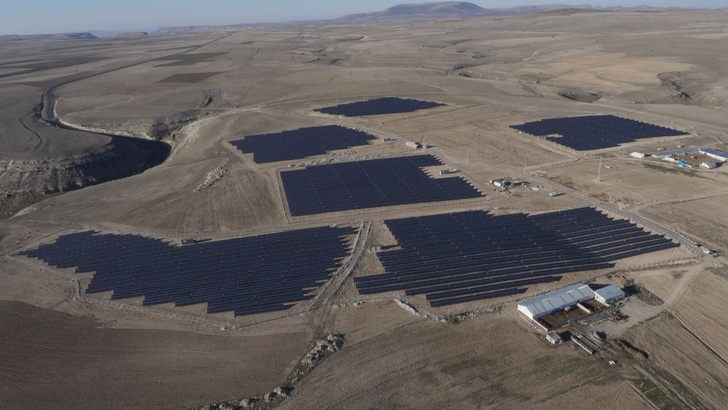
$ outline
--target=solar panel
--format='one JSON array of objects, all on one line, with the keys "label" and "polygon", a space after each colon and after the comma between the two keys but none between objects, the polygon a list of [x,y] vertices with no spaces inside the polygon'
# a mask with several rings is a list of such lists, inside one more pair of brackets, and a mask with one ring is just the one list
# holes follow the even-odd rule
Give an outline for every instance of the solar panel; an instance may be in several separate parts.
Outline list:
[{"label": "solar panel", "polygon": [[368,133],[337,125],[330,126],[310,127],[270,134],[253,135],[247,136],[242,139],[230,141],[231,144],[243,153],[253,153],[253,162],[262,163],[299,159],[324,154],[330,151],[345,149],[357,146],[364,146],[376,138]]},{"label": "solar panel", "polygon": [[611,115],[593,115],[575,117],[547,119],[510,126],[515,129],[534,136],[538,136],[576,150],[592,150],[616,147],[626,143],[634,142],[640,139],[649,138],[686,135],[686,132]]},{"label": "solar panel", "polygon": [[297,170],[281,171],[281,178],[291,216],[296,216],[386,206],[454,200],[482,197],[481,193],[461,177],[432,178],[423,171],[421,167],[443,165],[438,159],[430,155],[420,155],[312,166]]},{"label": "solar panel", "polygon": [[350,117],[376,115],[414,112],[414,111],[432,108],[445,105],[441,103],[421,100],[392,97],[385,97],[381,98],[373,99],[317,109],[315,111],[327,114]]},{"label": "solar panel", "polygon": [[482,211],[473,211],[384,221],[397,241],[399,249],[380,252],[377,256],[385,269],[385,273],[353,278],[360,294],[372,294],[397,291],[412,295],[425,295],[433,307],[442,306],[511,295],[525,292],[530,285],[553,282],[570,273],[613,268],[615,260],[679,246],[661,236],[646,232],[628,221],[616,221],[591,207],[535,215],[517,214],[494,216]]},{"label": "solar panel", "polygon": [[242,315],[284,310],[299,302],[311,299],[320,285],[325,282],[350,252],[349,237],[356,232],[352,227],[323,227],[242,238],[204,242],[181,246],[173,245],[157,239],[134,235],[105,234],[92,231],[63,235],[53,243],[41,245],[36,249],[20,252],[19,255],[36,258],[58,268],[76,267],[76,272],[95,272],[87,288],[86,293],[113,292],[111,297],[116,300],[134,297],[144,297],[144,305],[172,303],[179,307],[207,302],[208,313],[231,312]]}]

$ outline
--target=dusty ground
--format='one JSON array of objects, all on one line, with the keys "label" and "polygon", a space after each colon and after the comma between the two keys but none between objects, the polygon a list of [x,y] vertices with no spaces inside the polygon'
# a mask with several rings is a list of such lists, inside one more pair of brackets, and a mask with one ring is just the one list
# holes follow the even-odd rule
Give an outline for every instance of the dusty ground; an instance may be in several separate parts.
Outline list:
[{"label": "dusty ground", "polygon": [[[568,346],[557,349],[550,347],[538,336],[519,326],[509,318],[493,314],[458,325],[431,322],[424,319],[400,325],[388,332],[348,341],[347,348],[321,365],[310,378],[305,379],[292,398],[283,403],[282,408],[310,409],[322,407],[320,397],[327,397],[324,408],[416,408],[447,407],[457,403],[458,408],[554,408],[570,396],[576,396],[586,404],[612,406],[624,405],[628,408],[649,408],[631,389],[626,388],[620,372],[598,359],[593,359]],[[368,311],[361,309],[349,309],[339,320],[339,328],[346,333],[358,330],[370,318],[362,316]],[[390,309],[404,310],[390,303]],[[619,399],[615,392],[622,392]]]},{"label": "dusty ground", "polygon": [[[378,220],[474,209],[498,213],[538,212],[598,204],[611,205],[658,222],[721,252],[726,251],[728,179],[724,168],[688,176],[651,168],[627,155],[632,151],[654,152],[660,147],[711,147],[728,151],[728,88],[725,11],[668,11],[649,13],[585,13],[457,22],[345,26],[313,25],[244,28],[237,32],[91,41],[49,40],[7,43],[0,54],[0,143],[0,181],[24,181],[19,175],[35,175],[33,183],[43,188],[64,158],[82,156],[108,146],[108,138],[44,127],[31,121],[43,88],[58,85],[56,115],[71,126],[145,138],[161,138],[173,148],[167,162],[133,176],[62,194],[32,197],[26,209],[0,209],[0,243],[1,254],[53,239],[62,232],[92,227],[167,236],[228,237],[339,223],[350,225],[376,220],[369,244],[391,242]],[[315,369],[282,405],[288,408],[456,407],[469,408],[554,408],[578,401],[585,407],[643,409],[660,398],[637,392],[645,382],[635,363],[668,390],[669,382],[686,386],[674,394],[720,409],[728,381],[721,301],[725,279],[702,265],[652,266],[690,256],[684,248],[622,261],[617,267],[666,302],[658,307],[631,300],[624,309],[635,319],[615,330],[651,354],[647,364],[626,359],[616,367],[607,366],[608,355],[590,357],[568,345],[552,349],[515,311],[514,299],[455,326],[414,315],[393,302],[394,293],[364,303],[349,279],[329,305],[305,314],[227,331],[219,329],[229,318],[202,315],[203,305],[187,309],[184,317],[171,318],[168,311],[111,305],[74,299],[74,283],[57,272],[4,257],[0,263],[0,333],[14,336],[0,341],[0,407],[185,407],[263,393],[280,384],[319,335],[335,331],[346,333],[346,347]],[[290,218],[282,201],[278,171],[289,166],[410,154],[403,141],[423,141],[434,146],[428,149],[488,195],[483,199]],[[578,152],[510,130],[507,126],[546,117],[609,113],[689,131],[690,137],[651,140],[594,152]],[[350,125],[392,140],[307,160],[259,165],[232,149],[226,141],[250,135],[324,124]],[[448,105],[416,113],[343,119],[316,113],[313,109],[369,97],[398,96],[439,101]],[[525,176],[536,190],[493,191],[488,179]],[[380,274],[382,265],[366,251],[353,274]],[[435,314],[449,314],[488,306],[476,303]],[[610,272],[589,272],[567,278],[575,282]],[[570,193],[550,199],[549,192],[562,190]],[[44,63],[23,67],[42,54]],[[7,198],[17,194],[15,187],[0,193]],[[595,181],[601,157],[602,181]],[[17,163],[26,167],[13,175]]]}]

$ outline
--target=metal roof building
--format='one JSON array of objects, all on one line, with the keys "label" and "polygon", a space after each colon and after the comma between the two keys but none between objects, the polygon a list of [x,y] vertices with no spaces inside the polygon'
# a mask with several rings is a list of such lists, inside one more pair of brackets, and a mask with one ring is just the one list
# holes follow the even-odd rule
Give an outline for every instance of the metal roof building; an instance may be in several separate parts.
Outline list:
[{"label": "metal roof building", "polygon": [[700,152],[715,159],[717,159],[724,162],[728,160],[728,153],[723,151],[712,149],[701,149]]},{"label": "metal roof building", "polygon": [[523,302],[518,305],[518,310],[533,321],[539,318],[575,305],[595,298],[595,293],[588,285],[580,284],[576,284],[567,287],[543,294],[533,299]]},{"label": "metal roof building", "polygon": [[598,289],[594,291],[595,299],[600,302],[606,304],[611,304],[617,301],[624,299],[626,296],[625,292],[621,290],[621,289],[614,285],[609,285]]}]

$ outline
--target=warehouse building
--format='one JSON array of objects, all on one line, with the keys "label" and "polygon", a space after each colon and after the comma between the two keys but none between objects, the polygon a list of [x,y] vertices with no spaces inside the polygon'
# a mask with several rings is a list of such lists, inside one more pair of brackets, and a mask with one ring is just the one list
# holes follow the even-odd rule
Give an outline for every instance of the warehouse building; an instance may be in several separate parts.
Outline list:
[{"label": "warehouse building", "polygon": [[597,289],[585,284],[576,284],[549,292],[527,301],[518,304],[518,311],[545,331],[562,326],[563,324],[572,323],[579,318],[598,312],[618,301],[626,297],[625,292],[615,285],[607,285],[595,286]]},{"label": "warehouse building", "polygon": [[518,310],[527,317],[534,321],[544,316],[573,307],[579,303],[585,302],[595,298],[594,292],[588,285],[580,284],[576,284],[567,287],[543,294],[536,298],[524,302],[518,305]]},{"label": "warehouse building", "polygon": [[721,151],[713,149],[701,149],[700,152],[710,157],[718,160],[722,162],[724,162],[728,161],[728,153]]}]

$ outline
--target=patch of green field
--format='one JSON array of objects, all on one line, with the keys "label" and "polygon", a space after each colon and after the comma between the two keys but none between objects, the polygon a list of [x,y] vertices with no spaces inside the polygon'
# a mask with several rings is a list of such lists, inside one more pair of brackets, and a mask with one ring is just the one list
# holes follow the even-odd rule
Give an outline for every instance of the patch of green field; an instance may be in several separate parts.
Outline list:
[{"label": "patch of green field", "polygon": [[694,177],[700,177],[697,170],[692,169],[688,169],[682,168],[675,166],[669,166],[658,164],[651,162],[644,162],[643,165],[645,168],[668,173],[683,175]]},{"label": "patch of green field", "polygon": [[[664,410],[676,410],[688,408],[699,409],[706,409],[707,407],[699,400],[680,382],[668,372],[663,369],[654,367],[644,369],[651,377],[643,375],[637,380],[632,382],[634,386],[658,408]],[[659,384],[652,381],[659,380]]]}]

